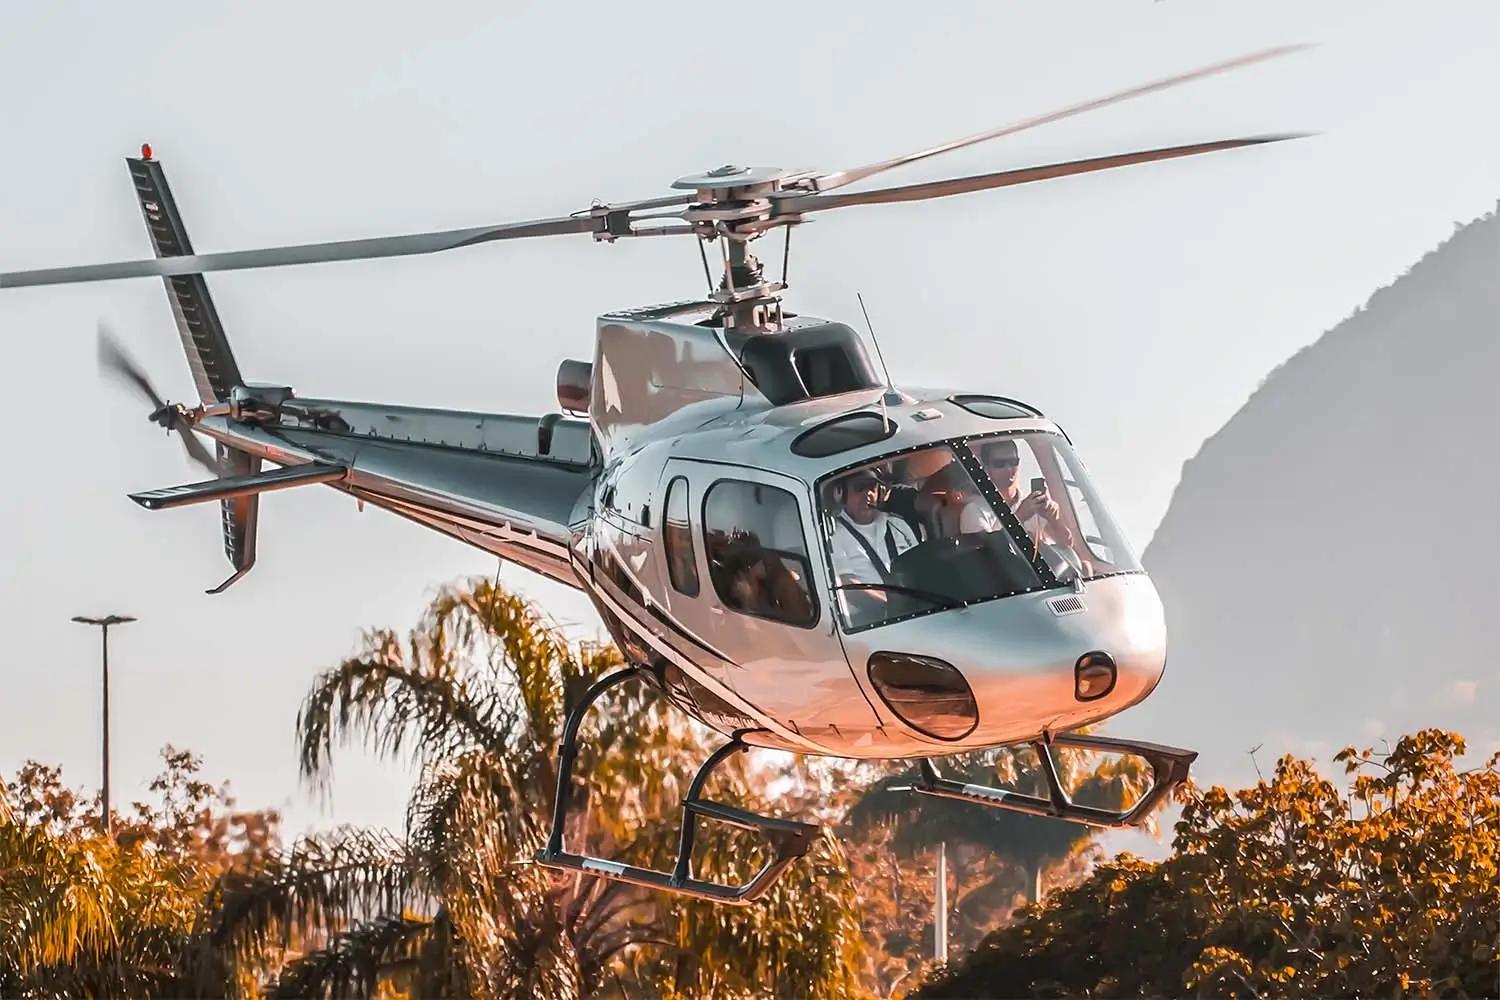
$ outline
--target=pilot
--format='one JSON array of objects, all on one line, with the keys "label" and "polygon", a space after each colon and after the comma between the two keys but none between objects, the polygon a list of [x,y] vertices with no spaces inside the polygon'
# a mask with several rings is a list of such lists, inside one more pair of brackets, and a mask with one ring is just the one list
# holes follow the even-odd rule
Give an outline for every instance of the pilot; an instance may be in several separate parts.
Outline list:
[{"label": "pilot", "polygon": [[876,507],[881,485],[873,469],[861,469],[834,483],[832,499],[840,507],[834,515],[831,542],[840,584],[855,583],[880,583],[888,581],[892,564],[898,555],[916,544],[916,537],[905,520]]}]

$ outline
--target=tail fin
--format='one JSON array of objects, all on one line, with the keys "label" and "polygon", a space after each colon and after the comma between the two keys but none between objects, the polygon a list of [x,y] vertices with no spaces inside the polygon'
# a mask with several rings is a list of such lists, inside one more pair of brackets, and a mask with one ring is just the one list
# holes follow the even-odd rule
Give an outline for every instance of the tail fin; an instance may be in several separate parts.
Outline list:
[{"label": "tail fin", "polygon": [[[243,381],[202,274],[191,274],[163,278],[196,387],[203,402],[228,402],[232,388]],[[192,255],[194,251],[170,190],[160,163],[151,158],[147,146],[142,157],[127,160],[143,214],[157,257]]]},{"label": "tail fin", "polygon": [[[228,402],[233,388],[244,383],[202,273],[163,278],[189,366],[202,403]],[[141,157],[127,160],[142,212],[157,257],[192,255],[193,249],[160,163],[151,158],[149,147],[143,147]],[[259,497],[250,494],[221,501],[224,549],[235,573],[210,593],[219,593],[250,571],[255,561]],[[218,445],[218,458],[227,475],[243,475],[260,471],[261,459]]]},{"label": "tail fin", "polygon": [[[222,531],[225,553],[234,570],[230,577],[207,593],[217,595],[250,571],[256,561],[256,550],[259,495],[251,494],[221,500]],[[218,444],[218,457],[228,476],[251,475],[261,471],[262,459]]]}]

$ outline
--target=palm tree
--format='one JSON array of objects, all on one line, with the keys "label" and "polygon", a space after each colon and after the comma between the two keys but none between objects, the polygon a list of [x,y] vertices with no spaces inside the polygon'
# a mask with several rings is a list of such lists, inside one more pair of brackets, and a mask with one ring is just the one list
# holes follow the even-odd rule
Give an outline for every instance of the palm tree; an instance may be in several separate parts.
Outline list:
[{"label": "palm tree", "polygon": [[40,825],[8,822],[0,826],[0,996],[80,996],[140,998],[205,991],[193,989],[187,970],[193,950],[192,931],[200,900],[212,878],[194,858],[165,856],[141,843],[121,844],[99,835],[59,835]]},{"label": "palm tree", "polygon": [[[401,840],[353,832],[303,843],[260,873],[221,885],[213,942],[242,963],[282,945],[303,952],[281,972],[276,988],[285,995],[370,996],[379,985],[424,996],[575,996],[605,992],[634,996],[633,984],[654,995],[777,991],[807,996],[853,996],[860,941],[854,894],[836,845],[827,840],[755,909],[731,909],[661,897],[624,884],[546,870],[529,864],[551,816],[557,746],[568,707],[595,678],[622,663],[613,646],[570,643],[525,600],[483,580],[442,590],[406,638],[386,629],[367,633],[359,652],[317,678],[299,713],[297,729],[303,775],[317,784],[331,782],[334,747],[358,742],[385,758],[415,762],[418,774]],[[683,785],[710,747],[647,686],[626,685],[591,717],[595,731],[580,750],[569,842],[601,855],[662,867],[675,844]],[[703,832],[715,875],[734,875],[755,860],[738,831]],[[717,798],[754,805],[743,755],[716,774]]]},{"label": "palm tree", "polygon": [[114,816],[114,837],[104,835],[98,812],[100,800],[67,787],[58,768],[27,761],[8,787],[0,782],[0,996],[149,997],[167,995],[212,996],[235,984],[198,934],[203,902],[219,874],[251,857],[275,831],[275,814],[230,812],[226,791],[197,780],[198,758],[168,747],[164,752],[165,770],[150,786],[162,806],[134,802],[134,814]]}]

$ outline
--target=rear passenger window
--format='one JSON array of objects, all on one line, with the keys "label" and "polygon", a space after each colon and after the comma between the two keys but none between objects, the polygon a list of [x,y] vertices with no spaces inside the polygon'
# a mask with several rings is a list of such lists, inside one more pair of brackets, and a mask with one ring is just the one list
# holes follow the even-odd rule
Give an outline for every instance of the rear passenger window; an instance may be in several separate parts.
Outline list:
[{"label": "rear passenger window", "polygon": [[691,531],[687,479],[676,476],[668,486],[663,523],[663,539],[670,582],[677,591],[687,596],[698,596],[700,589],[696,560]]},{"label": "rear passenger window", "polygon": [[703,525],[705,550],[715,591],[724,605],[735,611],[803,627],[815,625],[819,613],[810,588],[810,565],[795,497],[787,491],[762,484],[723,479],[711,486],[704,500]]}]

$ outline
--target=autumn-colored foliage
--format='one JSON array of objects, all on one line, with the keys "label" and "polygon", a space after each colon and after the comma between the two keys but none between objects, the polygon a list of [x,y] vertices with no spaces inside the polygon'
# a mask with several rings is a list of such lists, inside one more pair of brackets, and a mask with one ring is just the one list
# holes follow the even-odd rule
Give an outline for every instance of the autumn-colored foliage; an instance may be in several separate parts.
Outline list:
[{"label": "autumn-colored foliage", "polygon": [[[621,664],[613,647],[569,642],[526,600],[482,580],[441,590],[413,630],[369,632],[357,653],[316,678],[297,722],[304,775],[328,783],[337,747],[352,742],[418,766],[404,832],[341,830],[279,846],[275,813],[235,812],[225,791],[199,779],[197,758],[169,747],[148,801],[114,814],[112,838],[101,827],[98,800],[69,788],[56,769],[29,762],[0,791],[0,996],[512,997],[841,997],[901,995],[927,976],[915,997],[1500,995],[1500,754],[1468,767],[1457,734],[1424,729],[1383,752],[1343,750],[1338,782],[1290,756],[1251,789],[1184,788],[1172,855],[1159,863],[1124,855],[1099,863],[1090,830],[910,793],[911,777],[871,763],[736,756],[715,773],[709,796],[759,811],[815,819],[829,831],[757,906],[731,909],[529,864],[549,821],[560,733],[568,706],[593,679]],[[719,738],[687,722],[648,686],[616,689],[585,726],[569,845],[659,869],[672,863],[685,782]],[[1074,792],[1115,808],[1138,795],[1146,777],[1138,761],[1063,756],[1063,781]],[[701,827],[694,867],[702,875],[739,883],[759,865],[764,847],[755,831]],[[949,861],[950,947],[967,947],[996,925],[964,961],[932,971],[933,855],[941,844]],[[1001,750],[947,763],[951,774],[1035,792],[1029,751]],[[1052,884],[1050,899],[1035,902],[1044,872]]]},{"label": "autumn-colored foliage", "polygon": [[226,972],[200,932],[205,904],[216,881],[237,868],[255,865],[276,845],[278,818],[274,812],[236,812],[226,790],[198,779],[199,759],[169,746],[163,752],[164,772],[151,783],[151,797],[114,816],[115,837],[103,835],[98,796],[86,796],[65,784],[59,769],[28,761],[0,791],[0,954],[0,997],[152,997],[166,995],[219,995],[230,985]]},{"label": "autumn-colored foliage", "polygon": [[1349,772],[1346,789],[1322,777],[1308,761],[1285,756],[1268,779],[1241,791],[1187,789],[1170,858],[1155,864],[1125,854],[1100,865],[1086,881],[1025,912],[1020,921],[993,934],[967,959],[937,976],[915,995],[922,997],[1199,995],[1244,997],[1417,995],[1495,996],[1500,987],[1500,753],[1470,770],[1456,764],[1466,747],[1458,734],[1427,729],[1403,738],[1387,753],[1346,749],[1335,757]]}]

